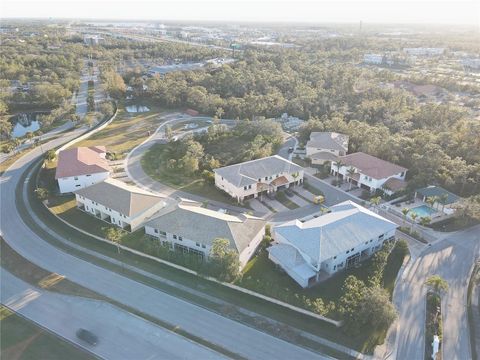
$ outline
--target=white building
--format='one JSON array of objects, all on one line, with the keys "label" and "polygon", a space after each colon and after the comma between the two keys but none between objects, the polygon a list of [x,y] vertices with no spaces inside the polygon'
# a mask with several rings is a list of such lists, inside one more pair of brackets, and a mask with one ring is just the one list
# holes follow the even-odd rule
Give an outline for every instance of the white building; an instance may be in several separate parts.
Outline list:
[{"label": "white building", "polygon": [[196,254],[208,259],[213,241],[218,238],[227,239],[230,243],[230,248],[238,252],[242,268],[253,255],[264,236],[266,222],[262,219],[244,214],[235,216],[201,207],[199,203],[187,201],[182,201],[164,209],[154,218],[145,225],[145,233],[159,239],[162,243],[174,250]]},{"label": "white building", "polygon": [[101,44],[104,40],[104,38],[103,38],[98,35],[94,35],[88,34],[89,35],[84,35],[84,43],[87,45],[97,45]]},{"label": "white building", "polygon": [[312,164],[323,164],[329,161],[335,161],[339,158],[337,157],[346,155],[348,148],[349,137],[346,135],[334,132],[312,132],[310,135],[310,139],[306,144],[306,156],[311,159]]},{"label": "white building", "polygon": [[93,147],[81,147],[64,150],[59,153],[55,177],[58,182],[60,193],[69,193],[92,185],[107,179],[112,171],[106,159],[106,148],[103,146],[97,146]]},{"label": "white building", "polygon": [[381,54],[364,54],[363,61],[366,64],[374,64],[378,65],[383,63],[384,56]]},{"label": "white building", "polygon": [[294,220],[275,227],[272,233],[275,243],[268,250],[270,259],[279,266],[303,288],[310,286],[327,277],[341,270],[354,265],[381,249],[385,242],[394,240],[395,236],[396,224],[365,208],[350,201],[346,201],[331,207],[331,212],[305,221]]},{"label": "white building", "polygon": [[75,192],[77,205],[78,208],[104,221],[130,231],[134,231],[140,227],[156,213],[167,205],[166,199],[136,187],[128,185],[116,179],[107,179],[107,180],[80,190]]},{"label": "white building", "polygon": [[216,169],[214,170],[215,174],[215,185],[240,202],[249,198],[255,198],[260,194],[274,192],[280,189],[289,187],[293,184],[301,184],[303,181],[304,171],[302,167],[277,155],[249,161]]},{"label": "white building", "polygon": [[398,191],[405,189],[406,185],[405,178],[407,169],[403,167],[361,152],[358,152],[344,156],[339,157],[337,161],[332,162],[331,171],[332,175],[339,175],[339,177],[357,186],[372,192],[379,189],[390,195]]}]

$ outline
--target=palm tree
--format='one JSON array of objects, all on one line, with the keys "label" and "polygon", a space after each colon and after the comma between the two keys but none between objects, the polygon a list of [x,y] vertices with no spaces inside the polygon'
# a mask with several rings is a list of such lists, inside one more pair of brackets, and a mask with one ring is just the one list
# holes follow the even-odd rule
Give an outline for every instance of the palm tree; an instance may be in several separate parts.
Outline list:
[{"label": "palm tree", "polygon": [[418,214],[414,212],[413,211],[410,215],[410,219],[411,217],[413,224],[412,223],[412,228],[413,230],[413,226],[414,228],[416,221],[417,216],[418,218]]},{"label": "palm tree", "polygon": [[[373,206],[374,204],[374,209],[377,209],[377,206],[380,204],[381,198],[380,196],[375,196],[377,197],[373,197],[370,199],[370,203],[371,202]],[[378,210],[377,211],[378,213]]]},{"label": "palm tree", "polygon": [[335,163],[336,169],[337,167],[337,172],[336,177],[338,181],[339,173],[340,168],[344,166],[344,162],[343,164],[341,160],[339,160]]},{"label": "palm tree", "polygon": [[350,185],[349,184],[349,189],[350,191],[352,187],[352,183],[353,177],[356,173],[356,171],[354,167],[350,167],[347,171],[349,177],[349,181]]},{"label": "palm tree", "polygon": [[411,210],[407,208],[403,208],[402,211],[402,213],[404,217],[403,220],[404,218],[404,225],[406,221],[406,218],[408,214],[410,211]]},{"label": "palm tree", "polygon": [[442,205],[442,213],[444,210],[444,208],[448,199],[448,195],[449,194],[445,193],[443,194],[439,197],[439,201]]},{"label": "palm tree", "polygon": [[427,197],[425,201],[428,204],[433,208],[434,205],[438,198],[437,196],[429,196],[431,197]]},{"label": "palm tree", "polygon": [[448,290],[448,285],[447,281],[440,276],[438,275],[432,275],[426,280],[425,284],[431,288],[437,295],[439,295],[443,292]]}]

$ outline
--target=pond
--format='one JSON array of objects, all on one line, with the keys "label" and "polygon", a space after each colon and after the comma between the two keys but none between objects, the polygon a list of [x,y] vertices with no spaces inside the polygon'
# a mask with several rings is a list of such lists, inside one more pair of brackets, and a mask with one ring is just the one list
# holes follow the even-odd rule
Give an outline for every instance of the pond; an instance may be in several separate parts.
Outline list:
[{"label": "pond", "polygon": [[37,119],[38,115],[44,114],[39,112],[34,112],[30,113],[20,113],[12,117],[10,120],[12,122],[13,128],[11,134],[11,138],[16,138],[24,136],[29,132],[34,132],[40,129],[41,123]]},{"label": "pond", "polygon": [[150,110],[147,106],[141,105],[129,105],[125,107],[126,111],[130,113],[141,113],[150,111]]}]

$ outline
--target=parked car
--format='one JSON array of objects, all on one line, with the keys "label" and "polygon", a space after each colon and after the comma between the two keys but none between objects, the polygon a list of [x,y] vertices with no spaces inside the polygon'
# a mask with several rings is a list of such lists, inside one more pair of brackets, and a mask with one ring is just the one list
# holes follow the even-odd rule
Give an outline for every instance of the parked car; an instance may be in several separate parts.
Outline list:
[{"label": "parked car", "polygon": [[77,330],[76,335],[78,338],[93,346],[97,344],[98,342],[98,338],[95,334],[85,329],[81,328]]}]

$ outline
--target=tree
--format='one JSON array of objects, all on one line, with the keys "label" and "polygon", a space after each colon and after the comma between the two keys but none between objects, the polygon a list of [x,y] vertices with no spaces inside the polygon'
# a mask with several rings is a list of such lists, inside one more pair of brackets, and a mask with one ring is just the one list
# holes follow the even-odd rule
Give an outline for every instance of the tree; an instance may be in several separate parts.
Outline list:
[{"label": "tree", "polygon": [[443,212],[448,199],[448,195],[449,194],[446,193],[442,194],[439,198],[439,203],[443,204],[442,205],[442,212]]},{"label": "tree", "polygon": [[437,202],[438,198],[437,196],[429,196],[431,197],[427,197],[425,201],[428,204],[433,208],[434,204]]},{"label": "tree", "polygon": [[448,290],[448,283],[441,276],[437,275],[432,275],[426,280],[425,284],[434,292],[438,295]]},{"label": "tree", "polygon": [[171,141],[173,137],[173,132],[170,125],[165,125],[165,138],[169,141]]},{"label": "tree", "polygon": [[414,212],[413,211],[410,215],[411,218],[413,222],[413,226],[416,222],[416,218],[418,217],[418,214]]},{"label": "tree", "polygon": [[123,97],[126,91],[126,86],[124,81],[122,77],[112,69],[109,69],[102,73],[103,82],[105,89],[111,97],[115,99],[119,99]]},{"label": "tree", "polygon": [[0,119],[0,133],[1,137],[6,138],[10,138],[12,129],[12,125],[10,121],[9,121],[5,118],[6,119],[1,118],[3,119]]},{"label": "tree", "polygon": [[50,162],[56,159],[56,155],[55,150],[51,149],[45,153],[44,158],[46,162]]},{"label": "tree", "polygon": [[339,172],[340,168],[344,166],[345,164],[340,160],[339,160],[335,162],[335,166],[337,170],[336,177],[337,181],[339,177]]},{"label": "tree", "polygon": [[407,216],[410,211],[411,210],[407,208],[403,208],[402,211],[403,216],[403,220],[404,224],[405,224]]},{"label": "tree", "polygon": [[34,136],[33,132],[30,131],[26,133],[26,135],[27,139],[31,141],[32,140]]},{"label": "tree", "polygon": [[425,217],[420,217],[420,223],[422,226],[426,226],[431,222],[431,218],[427,216],[423,216]]},{"label": "tree", "polygon": [[240,264],[238,252],[230,248],[230,241],[227,239],[218,238],[213,241],[210,253],[210,266],[212,274],[221,281],[232,282],[236,280],[240,277]]},{"label": "tree", "polygon": [[381,199],[381,197],[379,196],[375,196],[377,197],[372,197],[370,200],[370,201],[378,213],[378,209],[377,208],[380,203]]},{"label": "tree", "polygon": [[378,286],[374,286],[366,290],[364,297],[360,301],[356,314],[356,319],[360,324],[367,325],[374,328],[388,328],[392,322],[396,319],[397,315],[396,309],[390,300],[390,296],[386,290]]},{"label": "tree", "polygon": [[480,221],[480,195],[475,195],[468,198],[463,199],[457,204],[453,206],[456,210],[455,213],[455,217],[456,217],[466,223],[469,219]]},{"label": "tree", "polygon": [[104,227],[103,229],[105,236],[106,239],[112,242],[112,243],[116,245],[118,254],[120,254],[120,247],[121,241],[126,232],[125,230],[115,227]]},{"label": "tree", "polygon": [[48,199],[49,195],[49,190],[45,188],[38,188],[34,191],[38,199],[42,201]]},{"label": "tree", "polygon": [[347,171],[349,178],[349,190],[351,190],[352,186],[353,177],[356,173],[356,171],[354,167],[350,167]]}]

